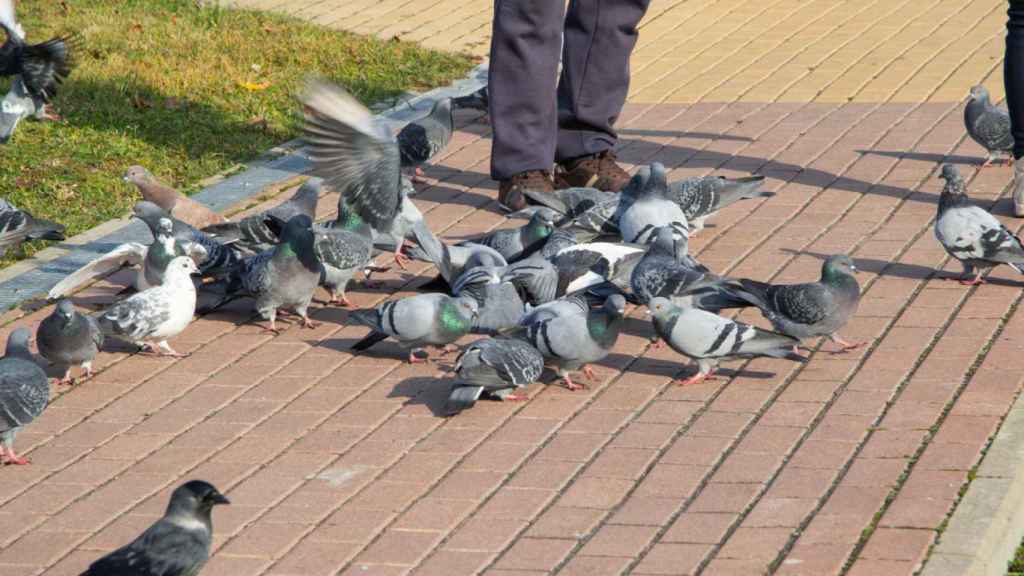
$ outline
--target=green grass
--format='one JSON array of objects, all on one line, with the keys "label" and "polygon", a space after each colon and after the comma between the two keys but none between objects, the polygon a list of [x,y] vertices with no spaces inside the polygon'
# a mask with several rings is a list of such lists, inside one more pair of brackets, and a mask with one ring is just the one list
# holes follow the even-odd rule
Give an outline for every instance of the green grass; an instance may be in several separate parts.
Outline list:
[{"label": "green grass", "polygon": [[[31,41],[41,41],[63,31],[78,31],[83,38],[76,69],[56,100],[56,111],[64,117],[64,123],[21,122],[12,140],[0,149],[0,195],[40,216],[67,224],[69,236],[125,213],[138,198],[135,189],[119,179],[128,165],[141,164],[166,181],[191,193],[197,182],[257,155],[300,134],[301,114],[294,97],[308,75],[322,75],[342,85],[365,103],[394,102],[402,92],[439,86],[464,75],[474,64],[468,57],[430,51],[411,44],[383,41],[326,29],[283,16],[197,5],[196,0],[50,0],[18,3],[19,17]],[[9,82],[0,80],[0,87],[5,93]],[[26,247],[29,254],[38,248],[38,244]]]},{"label": "green grass", "polygon": [[1008,568],[1007,576],[1020,576],[1024,575],[1024,544],[1023,544],[1017,548],[1015,556]]}]

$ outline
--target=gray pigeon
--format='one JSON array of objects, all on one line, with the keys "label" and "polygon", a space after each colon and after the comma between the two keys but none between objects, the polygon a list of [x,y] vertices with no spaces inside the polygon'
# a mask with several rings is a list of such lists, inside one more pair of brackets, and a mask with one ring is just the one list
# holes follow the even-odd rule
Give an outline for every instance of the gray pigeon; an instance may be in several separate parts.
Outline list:
[{"label": "gray pigeon", "polygon": [[212,485],[202,480],[192,480],[176,488],[172,494],[164,515],[130,543],[95,561],[81,576],[198,576],[209,557],[212,540],[212,521],[211,514],[213,506],[230,504],[229,500]]},{"label": "gray pigeon", "polygon": [[694,308],[677,306],[665,298],[655,297],[648,304],[656,334],[675,351],[696,361],[699,367],[697,374],[685,380],[680,381],[680,385],[694,384],[707,379],[714,379],[714,373],[720,361],[736,358],[753,358],[763,356],[804,360],[792,350],[800,342],[795,338],[724,318],[716,314]]},{"label": "gray pigeon", "polygon": [[402,346],[410,348],[408,359],[410,363],[425,362],[414,355],[416,351],[426,346],[443,347],[447,353],[451,344],[469,332],[479,312],[477,301],[469,296],[454,298],[444,294],[431,293],[416,295],[383,303],[375,308],[352,311],[350,318],[358,323],[373,328],[368,335],[352,346],[353,350],[362,351],[391,336]]},{"label": "gray pigeon", "polygon": [[302,214],[312,219],[315,215],[319,197],[322,188],[320,179],[312,178],[303,183],[296,191],[290,199],[256,214],[245,217],[237,221],[219,223],[204,227],[201,231],[220,241],[235,241],[231,246],[256,253],[270,249],[279,242],[279,237],[282,230],[281,223],[286,223],[294,216]]},{"label": "gray pigeon", "polygon": [[371,227],[345,208],[338,213],[336,220],[314,227],[314,251],[322,266],[320,285],[326,287],[331,297],[328,304],[339,304],[346,307],[352,306],[346,295],[346,288],[357,272],[363,272],[368,276],[367,268],[373,255],[373,235]]},{"label": "gray pigeon", "polygon": [[17,75],[32,96],[42,102],[48,102],[56,95],[58,88],[70,73],[74,65],[72,50],[80,38],[76,35],[59,36],[38,44],[28,44],[23,29],[16,19],[13,0],[0,0],[0,26],[5,32],[6,40],[0,47],[0,77]]},{"label": "gray pigeon", "polygon": [[608,355],[617,340],[625,308],[625,299],[619,293],[608,296],[601,308],[591,309],[586,299],[579,295],[571,295],[534,308],[521,320],[519,329],[509,332],[525,340],[539,350],[545,358],[556,366],[567,387],[571,390],[578,390],[584,387],[573,382],[568,372],[581,369],[589,379],[594,379],[594,374],[588,364],[599,361]]},{"label": "gray pigeon", "polygon": [[37,330],[36,339],[40,354],[52,364],[65,369],[59,384],[73,384],[74,380],[70,376],[71,366],[78,365],[85,369],[85,374],[87,378],[92,376],[92,363],[103,344],[104,337],[95,319],[77,312],[70,300],[62,299],[57,304],[52,313],[41,322]]},{"label": "gray pigeon", "polygon": [[1024,248],[1020,239],[1003,225],[1000,221],[987,211],[970,203],[964,181],[956,167],[946,163],[942,168],[941,176],[946,182],[940,197],[934,231],[936,237],[950,255],[960,261],[964,271],[958,280],[964,285],[976,285],[984,283],[983,274],[1001,264],[1007,264],[1020,273],[1024,273]]},{"label": "gray pigeon", "polygon": [[9,249],[18,247],[25,241],[42,239],[46,240],[61,241],[65,239],[64,233],[65,227],[61,224],[42,219],[36,218],[26,211],[20,209],[4,199],[0,198],[0,256],[4,255]]},{"label": "gray pigeon", "polygon": [[422,175],[421,166],[432,158],[447,146],[454,130],[454,121],[452,113],[452,100],[448,98],[441,98],[434,103],[431,110],[427,116],[409,123],[398,132],[397,139],[401,161],[401,168],[415,168],[413,181],[417,182]]},{"label": "gray pigeon", "polygon": [[279,334],[276,324],[277,311],[282,308],[292,310],[299,316],[303,327],[314,328],[320,324],[308,319],[308,309],[322,276],[322,266],[316,255],[316,239],[311,219],[304,215],[296,215],[285,224],[280,243],[272,249],[244,259],[228,273],[226,290],[229,295],[247,295],[255,299],[256,310],[262,319],[269,321],[268,331]]},{"label": "gray pigeon", "polygon": [[510,263],[528,256],[543,247],[547,239],[554,230],[554,223],[546,219],[543,214],[537,213],[526,224],[518,228],[502,229],[496,230],[483,236],[460,242],[460,245],[475,244],[487,246],[497,251]]},{"label": "gray pigeon", "polygon": [[452,284],[452,294],[458,297],[470,296],[478,303],[478,313],[470,332],[486,334],[496,334],[502,330],[516,326],[525,312],[525,306],[514,283],[502,277],[506,269],[488,263],[483,263],[467,270]]},{"label": "gray pigeon", "polygon": [[154,354],[181,357],[187,356],[173,350],[166,341],[181,333],[192,322],[196,305],[196,290],[190,276],[199,272],[191,257],[177,256],[168,264],[162,284],[145,290],[115,304],[97,316],[97,323],[104,335],[128,341]]},{"label": "gray pigeon", "polygon": [[489,91],[486,84],[476,91],[470,94],[452,99],[452,104],[454,108],[461,109],[470,109],[484,111],[489,111]]},{"label": "gray pigeon", "polygon": [[0,464],[26,465],[29,461],[16,455],[13,448],[15,437],[20,430],[42,414],[49,401],[49,381],[45,373],[35,362],[29,347],[31,332],[27,327],[19,327],[11,333],[7,342],[5,355],[0,361]]},{"label": "gray pigeon", "polygon": [[776,331],[801,340],[819,336],[826,336],[841,347],[838,353],[864,346],[865,342],[851,343],[842,339],[837,333],[855,313],[860,299],[860,287],[854,276],[856,268],[848,255],[833,255],[826,259],[822,266],[819,282],[788,285],[775,285],[744,279],[735,282],[740,288],[730,290],[759,308],[764,316],[771,322]]},{"label": "gray pigeon", "polygon": [[718,176],[709,176],[688,178],[669,184],[669,195],[682,209],[692,230],[703,230],[705,219],[715,214],[722,209],[743,199],[766,198],[774,196],[773,192],[758,191],[758,187],[764,182],[765,176],[758,175],[734,179]]},{"label": "gray pigeon", "polygon": [[28,117],[35,117],[41,119],[47,118],[45,103],[40,99],[35,98],[30,94],[19,76],[12,81],[9,91],[0,102],[0,144],[4,144],[9,141],[21,120]]},{"label": "gray pigeon", "polygon": [[682,209],[675,201],[669,189],[664,166],[656,162],[648,166],[641,167],[625,188],[620,193],[621,198],[617,217],[618,227],[622,237],[627,242],[641,244],[648,243],[655,229],[665,226],[670,226],[680,235],[689,235],[689,227],[686,216]]},{"label": "gray pigeon", "polygon": [[1008,156],[1008,162],[1012,162],[1012,153],[1014,141],[1011,131],[1010,119],[1008,113],[992,104],[987,89],[980,85],[970,88],[969,98],[964,111],[964,119],[967,132],[969,136],[986,150],[987,154],[983,167],[991,165],[992,161],[998,156]]},{"label": "gray pigeon", "polygon": [[527,395],[513,392],[516,388],[522,388],[535,381],[541,376],[544,368],[544,357],[540,352],[524,341],[510,338],[486,338],[472,343],[460,354],[455,363],[456,380],[444,408],[445,415],[450,416],[472,407],[483,393],[507,401],[523,401],[528,399]]},{"label": "gray pigeon", "polygon": [[200,231],[187,223],[172,216],[153,202],[145,201],[139,201],[134,208],[135,216],[146,222],[152,231],[159,228],[159,222],[161,218],[169,219],[172,223],[172,233],[178,246],[187,247],[198,244],[206,253],[206,258],[197,262],[200,275],[204,277],[219,277],[237,264],[239,260],[237,252],[229,247],[229,243],[219,241]]},{"label": "gray pigeon", "polygon": [[579,216],[598,205],[610,202],[618,202],[619,194],[604,191],[593,188],[579,187],[571,187],[548,192],[541,192],[530,190],[523,190],[523,194],[528,201],[552,210],[559,215],[558,224],[560,225]]},{"label": "gray pigeon", "polygon": [[190,226],[197,228],[203,228],[216,224],[227,222],[227,219],[204,204],[192,199],[171,187],[161,182],[144,167],[136,165],[128,168],[123,178],[126,182],[134,184],[139,190],[144,200],[155,204],[168,213],[174,218]]},{"label": "gray pigeon", "polygon": [[395,263],[404,268],[403,242],[422,219],[422,215],[408,197],[409,187],[401,173],[401,156],[397,140],[386,125],[341,88],[321,81],[309,83],[302,100],[305,106],[305,137],[315,173],[340,194],[339,213],[343,204],[379,234],[391,236],[397,240],[394,255]]},{"label": "gray pigeon", "polygon": [[560,296],[588,289],[603,283],[609,282],[623,289],[629,288],[632,270],[645,254],[645,247],[633,244],[604,242],[593,242],[564,247],[550,260],[558,272],[558,284],[556,294]]},{"label": "gray pigeon", "polygon": [[571,230],[576,233],[578,239],[582,242],[588,242],[603,236],[621,237],[618,220],[622,205],[620,198],[615,198],[594,205],[571,220],[559,225],[564,229]]},{"label": "gray pigeon", "polygon": [[633,269],[630,278],[630,288],[637,301],[642,304],[646,304],[656,297],[663,297],[671,300],[674,304],[714,312],[729,308],[746,307],[752,305],[746,299],[732,295],[726,286],[727,280],[714,274],[689,256],[687,238],[677,238],[672,228],[666,226],[657,229],[650,247]]},{"label": "gray pigeon", "polygon": [[167,266],[175,256],[190,256],[198,263],[206,262],[208,251],[200,244],[174,235],[174,223],[170,216],[163,212],[157,213],[158,208],[151,204],[140,202],[133,208],[133,216],[141,219],[149,228],[154,240],[148,245],[132,242],[119,245],[68,275],[50,289],[48,299],[56,300],[69,294],[85,283],[110,273],[124,266],[137,266],[137,273],[132,286],[136,292],[162,284]]}]

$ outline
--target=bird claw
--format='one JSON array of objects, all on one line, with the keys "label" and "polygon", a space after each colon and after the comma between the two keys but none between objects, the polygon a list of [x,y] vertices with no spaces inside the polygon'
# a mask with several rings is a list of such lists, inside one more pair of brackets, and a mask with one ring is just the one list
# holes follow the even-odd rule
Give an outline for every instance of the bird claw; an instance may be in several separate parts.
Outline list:
[{"label": "bird claw", "polygon": [[0,462],[5,465],[27,465],[32,462],[27,458],[14,456],[15,457],[7,457],[3,458]]},{"label": "bird claw", "polygon": [[411,364],[426,364],[429,360],[426,358],[420,358],[415,355],[415,350],[409,352],[408,361]]},{"label": "bird claw", "polygon": [[300,326],[304,328],[314,329],[320,326],[320,322],[311,320],[307,317],[303,316],[300,321]]},{"label": "bird claw", "polygon": [[596,380],[597,378],[592,368],[588,364],[582,368],[583,375],[584,374],[588,380]]},{"label": "bird claw", "polygon": [[961,285],[968,286],[974,286],[981,285],[986,283],[985,279],[980,277],[976,277],[972,279],[956,278],[956,279]]},{"label": "bird claw", "polygon": [[394,254],[394,262],[403,270],[408,270],[406,263],[410,261],[409,257],[399,251]]},{"label": "bird claw", "polygon": [[563,379],[563,380],[567,389],[571,391],[577,391],[586,389],[586,386],[579,384],[573,382],[567,374]]},{"label": "bird claw", "polygon": [[661,339],[657,339],[652,342],[652,349],[656,350],[660,350],[664,347],[664,343]]},{"label": "bird claw", "polygon": [[505,401],[516,402],[521,401],[525,401],[529,400],[529,396],[524,393],[517,393],[513,394],[506,395],[503,399]]}]

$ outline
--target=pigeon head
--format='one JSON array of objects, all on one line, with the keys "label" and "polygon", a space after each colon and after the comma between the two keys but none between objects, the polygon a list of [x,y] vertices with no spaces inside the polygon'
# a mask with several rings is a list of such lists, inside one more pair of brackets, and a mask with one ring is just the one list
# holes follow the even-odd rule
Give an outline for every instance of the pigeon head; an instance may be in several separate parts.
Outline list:
[{"label": "pigeon head", "polygon": [[132,215],[146,223],[154,234],[161,228],[159,223],[161,218],[170,220],[170,215],[163,209],[155,203],[147,201],[140,201],[135,204],[132,211]]},{"label": "pigeon head", "polygon": [[312,219],[305,215],[297,215],[289,219],[285,226],[281,236],[281,242],[278,246],[278,253],[285,257],[294,256],[309,270],[318,270],[320,266],[314,251],[314,235],[312,231]]},{"label": "pigeon head", "polygon": [[667,191],[668,187],[666,170],[663,164],[656,162],[652,162],[650,166],[650,180],[648,184],[648,187],[653,190],[658,190]]},{"label": "pigeon head", "polygon": [[31,361],[33,358],[29,347],[32,333],[28,327],[19,327],[10,334],[6,346],[6,356],[20,357]]},{"label": "pigeon head", "polygon": [[989,101],[989,93],[985,87],[981,85],[977,85],[970,88],[969,95],[970,99],[976,101],[985,102]]},{"label": "pigeon head", "polygon": [[637,171],[620,193],[627,197],[638,197],[642,191],[646,190],[649,181],[651,177],[651,168],[647,165],[638,167]]},{"label": "pigeon head", "polygon": [[553,222],[544,214],[537,212],[531,218],[525,228],[526,235],[529,243],[547,238],[555,229]]},{"label": "pigeon head", "polygon": [[941,178],[947,181],[960,180],[962,178],[956,166],[952,164],[947,163],[942,165],[940,174],[940,178]]},{"label": "pigeon head", "polygon": [[175,256],[170,262],[167,267],[167,274],[179,279],[183,279],[191,284],[190,276],[194,274],[198,274],[199,270],[193,258],[189,256]]},{"label": "pigeon head", "polygon": [[153,178],[152,174],[145,168],[141,166],[135,165],[129,167],[123,177],[123,181],[138,184],[152,180]]},{"label": "pigeon head", "polygon": [[824,261],[822,268],[821,277],[823,281],[827,282],[842,277],[849,277],[856,273],[857,269],[849,255],[841,254],[831,256]]},{"label": "pigeon head", "polygon": [[212,508],[217,505],[230,504],[230,501],[211,484],[201,480],[191,480],[175,489],[171,495],[167,510],[166,516],[197,516],[208,519]]},{"label": "pigeon head", "polygon": [[626,301],[624,297],[620,294],[612,294],[607,297],[603,305],[603,309],[614,316],[622,317],[625,312]]},{"label": "pigeon head", "polygon": [[476,319],[479,315],[479,304],[474,298],[460,298],[458,302],[459,312],[465,317]]},{"label": "pigeon head", "polygon": [[169,218],[158,218],[157,228],[158,232],[163,235],[168,236],[173,235],[173,221]]},{"label": "pigeon head", "polygon": [[951,207],[965,205],[968,203],[965,183],[957,168],[951,164],[944,164],[941,170],[940,177],[946,181],[940,196],[939,207],[938,209],[940,213]]},{"label": "pigeon head", "polygon": [[656,254],[671,256],[675,258],[679,256],[676,236],[671,226],[663,226],[658,228],[651,237],[652,238],[650,251]]},{"label": "pigeon head", "polygon": [[65,325],[73,320],[75,313],[75,307],[69,299],[64,298],[59,301],[56,306],[53,314],[58,317],[63,323]]},{"label": "pigeon head", "polygon": [[648,303],[648,313],[654,318],[660,320],[665,320],[679,313],[679,308],[666,298],[662,297],[654,297]]}]

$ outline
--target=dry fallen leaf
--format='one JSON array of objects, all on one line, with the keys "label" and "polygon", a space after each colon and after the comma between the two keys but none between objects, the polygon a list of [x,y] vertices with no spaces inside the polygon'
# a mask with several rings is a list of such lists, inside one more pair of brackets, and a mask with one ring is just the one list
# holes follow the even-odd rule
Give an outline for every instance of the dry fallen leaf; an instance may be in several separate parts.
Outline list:
[{"label": "dry fallen leaf", "polygon": [[243,88],[251,92],[261,91],[266,89],[270,86],[270,82],[266,81],[257,83],[254,83],[246,81],[239,81],[238,84]]}]

